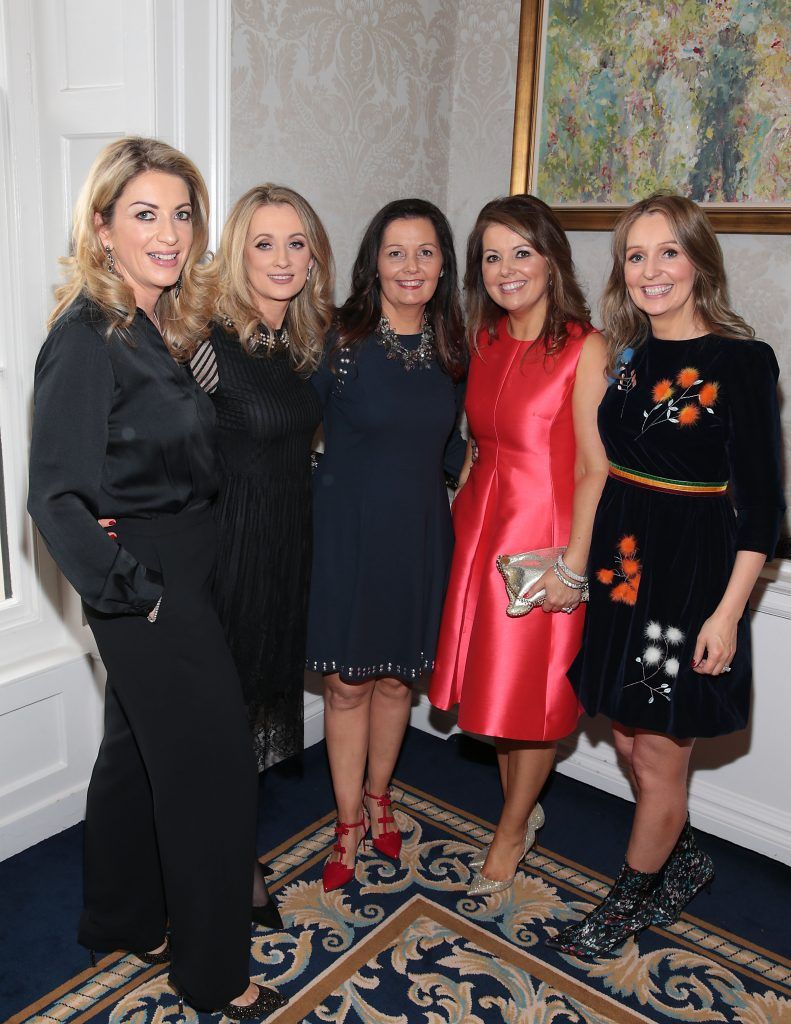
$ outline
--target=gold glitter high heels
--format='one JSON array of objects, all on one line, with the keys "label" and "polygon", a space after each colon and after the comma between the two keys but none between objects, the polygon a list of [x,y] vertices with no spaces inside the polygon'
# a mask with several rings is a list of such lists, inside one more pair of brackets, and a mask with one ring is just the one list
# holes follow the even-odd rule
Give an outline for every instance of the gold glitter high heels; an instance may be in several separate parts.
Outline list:
[{"label": "gold glitter high heels", "polygon": [[[541,828],[545,822],[545,815],[543,809],[539,803],[536,803],[528,819],[525,837],[525,845],[523,859],[535,843],[537,830]],[[480,849],[469,861],[469,867],[477,872],[481,869],[488,854],[490,843],[487,846]]]}]

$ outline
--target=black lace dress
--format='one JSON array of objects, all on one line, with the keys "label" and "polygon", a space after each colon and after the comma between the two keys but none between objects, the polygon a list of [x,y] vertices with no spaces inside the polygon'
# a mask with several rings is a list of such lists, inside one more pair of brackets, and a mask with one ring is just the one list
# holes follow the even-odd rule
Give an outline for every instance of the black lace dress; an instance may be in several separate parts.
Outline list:
[{"label": "black lace dress", "polygon": [[748,609],[742,614],[730,673],[712,677],[694,672],[691,663],[700,627],[716,608],[727,586],[737,550],[774,553],[784,506],[781,478],[781,442],[777,392],[778,364],[771,347],[760,341],[727,339],[712,334],[686,341],[667,341],[650,337],[624,366],[599,407],[599,427],[610,462],[610,473],[596,513],[590,556],[590,602],[586,616],[582,648],[568,675],[587,713],[600,712],[623,725],[644,728],[680,738],[720,735],[745,727],[749,712],[752,668]]},{"label": "black lace dress", "polygon": [[216,325],[206,347],[192,361],[196,377],[210,393],[217,413],[217,451],[221,479],[214,511],[218,529],[218,567],[214,590],[216,606],[242,682],[260,769],[301,750],[303,743],[303,687],[307,606],[311,555],[311,443],[322,414],[321,404],[310,382],[293,370],[287,350],[278,344],[270,354],[248,355],[235,335]]}]

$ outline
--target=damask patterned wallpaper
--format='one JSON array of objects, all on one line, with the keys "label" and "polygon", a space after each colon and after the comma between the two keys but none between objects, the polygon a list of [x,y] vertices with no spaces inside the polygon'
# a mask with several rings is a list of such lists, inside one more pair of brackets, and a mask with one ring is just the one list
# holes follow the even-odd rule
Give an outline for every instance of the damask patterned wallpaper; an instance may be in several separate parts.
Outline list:
[{"label": "damask patterned wallpaper", "polygon": [[[466,237],[483,202],[508,191],[509,184],[519,20],[519,0],[266,0],[233,0],[231,163],[232,199],[254,184],[271,179],[297,188],[315,205],[331,236],[338,267],[337,298],[345,297],[349,271],[363,227],[375,210],[393,198],[414,194],[433,200],[447,212],[455,231],[458,255],[462,259]],[[734,306],[774,348],[780,361],[783,386],[787,481],[791,479],[791,236],[721,235]],[[570,236],[579,273],[595,312],[609,261],[609,234],[573,231]]]}]

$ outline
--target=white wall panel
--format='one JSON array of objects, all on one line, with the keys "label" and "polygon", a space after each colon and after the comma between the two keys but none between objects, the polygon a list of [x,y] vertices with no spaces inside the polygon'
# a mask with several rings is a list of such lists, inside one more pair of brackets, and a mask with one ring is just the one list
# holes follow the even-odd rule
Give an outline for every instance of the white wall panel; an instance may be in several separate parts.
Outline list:
[{"label": "white wall panel", "polygon": [[[123,86],[124,79],[123,4],[104,0],[59,0],[57,21],[61,43],[60,56],[62,89],[107,88]],[[101,41],[100,49],[95,48],[97,41]]]}]

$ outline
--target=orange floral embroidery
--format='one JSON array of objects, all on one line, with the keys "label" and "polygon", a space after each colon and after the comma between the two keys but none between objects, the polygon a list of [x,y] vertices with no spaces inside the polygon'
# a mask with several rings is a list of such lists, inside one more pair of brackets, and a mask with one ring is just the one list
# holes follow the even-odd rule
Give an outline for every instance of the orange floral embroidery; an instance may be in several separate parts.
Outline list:
[{"label": "orange floral embroidery", "polygon": [[706,408],[712,407],[717,401],[719,389],[718,383],[714,382],[708,382],[703,384],[698,395],[698,399],[701,405]]},{"label": "orange floral embroidery", "polygon": [[685,389],[695,385],[695,384],[699,379],[699,373],[697,369],[690,367],[688,367],[681,370],[676,377],[676,381],[678,385]]},{"label": "orange floral embroidery", "polygon": [[679,412],[678,417],[679,425],[683,427],[693,426],[700,419],[700,409],[696,406],[690,403],[683,406]]},{"label": "orange floral embroidery", "polygon": [[633,606],[636,602],[641,576],[641,562],[637,555],[637,541],[635,535],[624,535],[617,544],[617,553],[615,557],[616,568],[612,569],[599,569],[596,574],[597,581],[605,585],[612,586],[609,597],[612,601]]},{"label": "orange floral embroidery", "polygon": [[653,401],[657,404],[662,403],[672,397],[673,393],[672,382],[668,379],[662,379],[655,384],[652,390],[652,395]]},{"label": "orange floral embroidery", "polygon": [[719,394],[719,386],[717,382],[704,382],[695,367],[685,367],[676,374],[675,383],[682,390],[677,394],[672,382],[666,378],[659,381],[650,389],[654,404],[651,409],[644,409],[642,425],[638,437],[642,436],[646,431],[663,423],[671,423],[683,427],[692,427],[699,421],[702,408],[711,415]]}]

